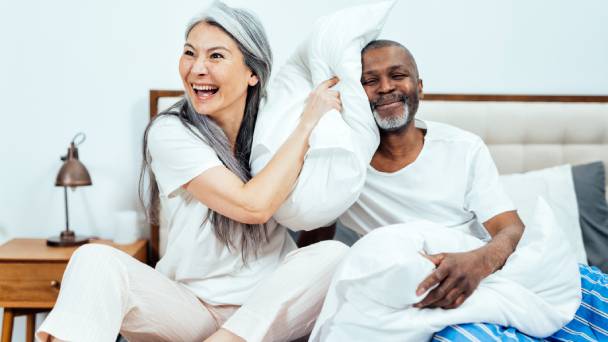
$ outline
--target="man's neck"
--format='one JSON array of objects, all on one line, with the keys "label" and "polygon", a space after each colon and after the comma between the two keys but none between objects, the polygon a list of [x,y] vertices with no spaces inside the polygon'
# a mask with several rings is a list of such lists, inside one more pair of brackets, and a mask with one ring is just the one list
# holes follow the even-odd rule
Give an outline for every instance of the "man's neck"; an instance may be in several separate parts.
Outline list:
[{"label": "man's neck", "polygon": [[424,133],[422,129],[418,129],[415,125],[415,119],[408,123],[406,127],[399,131],[391,132],[380,132],[380,144],[371,162],[372,167],[378,171],[387,172],[395,172],[414,162],[422,150],[424,142]]}]

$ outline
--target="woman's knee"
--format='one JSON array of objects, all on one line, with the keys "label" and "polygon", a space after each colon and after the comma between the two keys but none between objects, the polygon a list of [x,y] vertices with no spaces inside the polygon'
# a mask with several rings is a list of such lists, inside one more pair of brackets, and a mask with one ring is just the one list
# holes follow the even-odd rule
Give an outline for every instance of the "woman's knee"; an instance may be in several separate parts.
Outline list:
[{"label": "woman's knee", "polygon": [[329,259],[338,261],[344,258],[348,252],[350,248],[342,242],[334,240],[325,240],[309,246],[314,249],[317,253],[321,254],[325,259]]},{"label": "woman's knee", "polygon": [[119,258],[120,251],[112,247],[106,245],[93,243],[89,243],[81,246],[76,249],[70,258],[69,267],[72,268],[79,268],[84,267],[99,270],[105,266],[110,266],[109,269],[120,269],[120,267],[116,267],[120,263]]},{"label": "woman's knee", "polygon": [[333,272],[337,266],[341,263],[348,253],[349,247],[341,242],[333,240],[326,240],[295,250],[286,257],[286,262],[293,264],[300,264],[308,268],[312,271],[315,270],[321,273]]},{"label": "woman's knee", "polygon": [[79,258],[92,259],[108,257],[114,254],[116,250],[115,248],[106,245],[95,243],[89,243],[81,246],[76,249],[72,255],[72,258]]}]

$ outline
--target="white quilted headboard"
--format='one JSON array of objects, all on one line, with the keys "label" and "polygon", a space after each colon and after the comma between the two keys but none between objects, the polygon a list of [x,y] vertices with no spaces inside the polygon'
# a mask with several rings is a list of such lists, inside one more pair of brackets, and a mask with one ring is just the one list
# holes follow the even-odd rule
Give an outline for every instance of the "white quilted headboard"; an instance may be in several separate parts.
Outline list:
[{"label": "white quilted headboard", "polygon": [[[422,102],[418,111],[418,118],[447,123],[472,132],[480,136],[487,144],[500,172],[504,174],[534,170],[568,163],[573,165],[600,160],[608,166],[608,97],[600,96],[593,97],[583,96],[493,96],[463,95],[464,99],[456,101],[444,100],[454,95],[430,95],[431,99]],[[466,101],[467,96],[478,100]]]}]

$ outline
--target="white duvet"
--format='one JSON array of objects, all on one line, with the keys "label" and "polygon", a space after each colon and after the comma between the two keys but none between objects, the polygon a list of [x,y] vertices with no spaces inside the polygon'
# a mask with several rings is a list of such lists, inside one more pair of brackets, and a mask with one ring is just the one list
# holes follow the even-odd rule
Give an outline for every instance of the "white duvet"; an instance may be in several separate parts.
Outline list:
[{"label": "white duvet", "polygon": [[515,327],[522,332],[535,337],[550,336],[573,318],[581,300],[580,279],[576,258],[570,249],[561,231],[557,229],[555,220],[550,208],[543,199],[538,199],[533,222],[529,223],[517,248],[502,269],[483,280],[477,289],[459,308],[450,310],[436,309],[418,309],[411,306],[425,297],[415,295],[416,286],[435,268],[433,264],[417,252],[423,251],[429,254],[468,251],[482,246],[484,242],[465,233],[424,221],[395,225],[375,230],[356,243],[334,277],[323,308],[312,333],[310,341],[422,341],[431,339],[433,334],[449,325],[473,322],[485,322]]}]

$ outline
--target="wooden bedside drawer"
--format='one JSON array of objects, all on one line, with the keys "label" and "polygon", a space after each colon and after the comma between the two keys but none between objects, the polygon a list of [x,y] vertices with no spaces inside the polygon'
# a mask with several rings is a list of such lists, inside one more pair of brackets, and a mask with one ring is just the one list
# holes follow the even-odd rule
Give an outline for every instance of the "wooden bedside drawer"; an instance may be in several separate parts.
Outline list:
[{"label": "wooden bedside drawer", "polygon": [[33,307],[42,308],[51,308],[56,300],[59,290],[61,279],[67,263],[21,263],[11,262],[9,263],[0,263],[0,306],[19,308],[29,308]]},{"label": "wooden bedside drawer", "polygon": [[[35,313],[51,310],[56,301],[64,271],[70,258],[77,247],[48,247],[44,239],[14,239],[0,246],[0,307],[4,307],[1,342],[11,342],[14,316],[27,315],[26,336],[27,341],[34,341]],[[90,243],[101,243],[115,247],[143,262],[147,260],[147,240],[139,240],[131,244],[125,245],[114,244],[110,241],[95,240]]]}]

